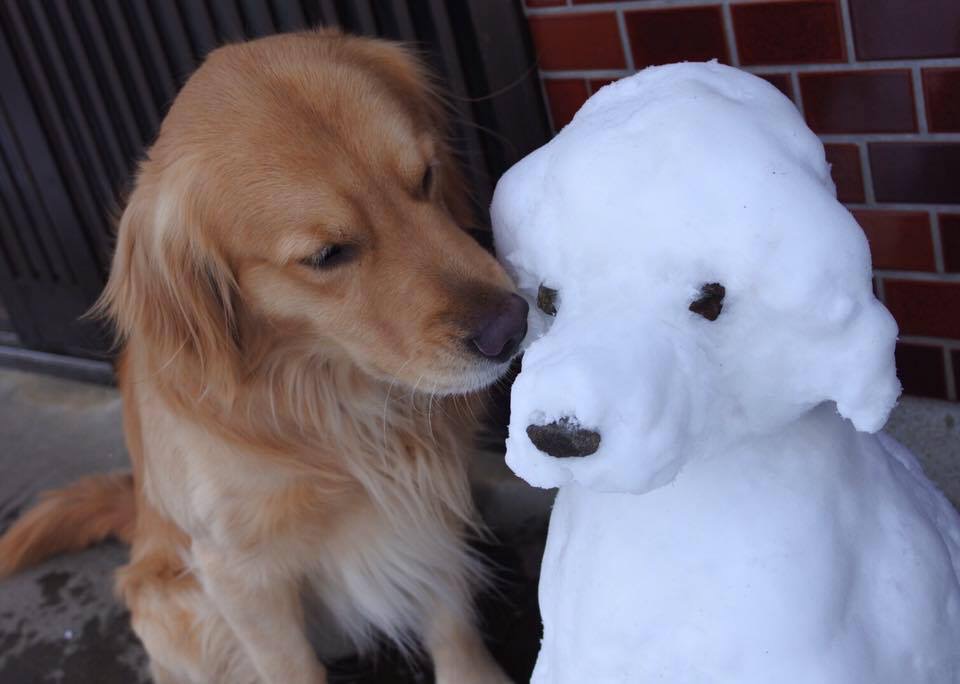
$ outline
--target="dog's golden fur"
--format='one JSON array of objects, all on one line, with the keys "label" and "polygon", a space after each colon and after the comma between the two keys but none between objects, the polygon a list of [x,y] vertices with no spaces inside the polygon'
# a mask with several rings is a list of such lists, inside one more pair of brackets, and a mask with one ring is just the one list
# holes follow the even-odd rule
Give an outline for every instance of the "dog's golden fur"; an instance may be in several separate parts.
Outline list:
[{"label": "dog's golden fur", "polygon": [[[50,553],[81,546],[112,532],[131,541],[131,561],[118,572],[118,587],[159,682],[324,682],[326,676],[304,636],[300,595],[312,592],[360,646],[379,630],[403,645],[422,642],[433,658],[439,683],[506,682],[472,625],[471,590],[481,571],[464,544],[464,533],[476,524],[463,459],[470,447],[470,425],[435,396],[462,394],[493,382],[506,368],[470,352],[463,341],[491,303],[513,291],[497,262],[465,235],[466,199],[443,136],[444,112],[417,61],[397,45],[325,32],[272,37],[216,50],[181,90],[144,162],[120,224],[111,277],[98,308],[115,322],[124,346],[118,368],[133,479],[91,479],[51,494],[0,539],[0,575]],[[342,248],[343,262],[327,267],[310,260],[332,244]]]}]

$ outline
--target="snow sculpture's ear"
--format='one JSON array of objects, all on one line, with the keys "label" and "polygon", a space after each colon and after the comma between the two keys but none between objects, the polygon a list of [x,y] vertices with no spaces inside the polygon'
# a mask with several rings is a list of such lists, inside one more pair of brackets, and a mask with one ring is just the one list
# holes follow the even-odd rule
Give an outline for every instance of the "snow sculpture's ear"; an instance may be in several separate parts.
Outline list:
[{"label": "snow sculpture's ear", "polygon": [[894,352],[898,330],[894,319],[879,301],[872,300],[872,306],[860,315],[849,331],[833,375],[834,390],[831,394],[836,402],[839,413],[850,420],[859,431],[871,433],[879,431],[884,425],[901,392],[901,387],[896,375]]}]

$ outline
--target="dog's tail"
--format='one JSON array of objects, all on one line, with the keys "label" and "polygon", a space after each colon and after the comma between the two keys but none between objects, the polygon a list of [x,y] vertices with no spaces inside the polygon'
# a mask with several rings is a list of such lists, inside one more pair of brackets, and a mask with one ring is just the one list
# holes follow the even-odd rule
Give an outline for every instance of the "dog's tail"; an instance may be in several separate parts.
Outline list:
[{"label": "dog's tail", "polygon": [[0,539],[0,577],[7,576],[57,554],[78,551],[112,536],[130,544],[135,522],[135,500],[132,476],[128,473],[107,473],[83,478],[66,487],[41,493],[40,501],[11,526]]}]

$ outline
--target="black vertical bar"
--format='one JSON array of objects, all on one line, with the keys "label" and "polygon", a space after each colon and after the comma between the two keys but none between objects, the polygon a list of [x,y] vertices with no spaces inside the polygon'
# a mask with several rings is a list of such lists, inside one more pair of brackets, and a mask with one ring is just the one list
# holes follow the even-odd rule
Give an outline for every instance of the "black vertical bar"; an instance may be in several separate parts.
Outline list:
[{"label": "black vertical bar", "polygon": [[296,0],[271,0],[272,4],[272,12],[277,28],[279,32],[286,32],[300,30],[306,27],[307,23],[304,14],[300,5]]},{"label": "black vertical bar", "polygon": [[456,147],[464,167],[465,175],[470,181],[476,197],[479,211],[484,214],[487,201],[492,193],[492,183],[485,159],[481,133],[476,124],[474,113],[470,104],[472,97],[465,78],[465,65],[461,60],[457,38],[448,10],[447,4],[441,0],[429,0],[416,6],[427,12],[427,17],[420,22],[425,28],[429,27],[430,56],[436,61],[434,65],[446,82],[453,113],[453,133],[458,143]]},{"label": "black vertical bar", "polygon": [[94,131],[105,161],[110,167],[110,177],[115,182],[128,172],[122,147],[108,112],[109,107],[102,96],[96,76],[85,47],[82,42],[73,17],[68,10],[66,0],[56,0],[53,4],[65,42],[67,67],[71,67],[75,74],[78,95],[85,100],[84,109],[88,110],[95,121]]},{"label": "black vertical bar", "polygon": [[[84,172],[82,179],[72,179],[82,185],[79,192],[92,194],[101,206],[108,205],[112,199],[111,179],[118,180],[122,172],[119,166],[111,168],[108,148],[106,159],[102,154],[103,146],[97,144],[95,136],[101,126],[96,119],[95,107],[88,96],[89,92],[82,82],[82,75],[76,73],[77,65],[82,62],[82,58],[60,50],[64,47],[69,48],[69,42],[64,40],[62,35],[55,35],[54,26],[55,17],[42,10],[50,10],[52,5],[34,5],[34,21],[39,39],[40,54],[48,68],[47,76],[53,85],[57,108],[64,114],[62,118],[69,132],[69,140],[77,160]],[[109,132],[104,135],[109,139]]]},{"label": "black vertical bar", "polygon": [[[83,178],[82,166],[76,158],[67,127],[58,109],[49,82],[45,79],[35,45],[26,39],[19,43],[21,60],[14,60],[12,51],[3,39],[0,49],[0,70],[7,69],[0,77],[5,86],[2,94],[17,145],[29,151],[28,178],[32,188],[38,193],[35,209],[47,219],[41,222],[42,233],[57,237],[72,267],[65,275],[75,272],[81,286],[91,293],[97,292],[102,284],[100,273],[92,254],[95,248],[88,240],[95,232],[90,228],[103,219],[89,193],[71,193],[64,178]],[[7,3],[7,27],[28,40],[31,35],[15,3]],[[34,90],[28,90],[25,81],[29,81]],[[23,78],[15,65],[24,70]]]},{"label": "black vertical bar", "polygon": [[321,23],[326,26],[336,26],[340,25],[340,21],[335,0],[315,0],[318,6]]},{"label": "black vertical bar", "polygon": [[370,36],[375,36],[379,34],[376,18],[370,0],[340,0],[337,4],[337,12],[345,29],[353,33]]},{"label": "black vertical bar", "polygon": [[13,139],[6,115],[0,103],[0,144],[0,204],[4,209],[5,219],[3,227],[7,243],[17,250],[18,260],[33,279],[41,279],[52,280],[55,276],[37,240],[37,236],[23,206],[23,199],[17,186],[12,165],[7,160]]},{"label": "black vertical bar", "polygon": [[205,3],[201,0],[176,0],[182,18],[187,27],[193,47],[194,55],[197,61],[201,60],[212,50],[217,46],[218,42],[216,33]]},{"label": "black vertical bar", "polygon": [[180,86],[194,69],[197,61],[188,34],[188,30],[181,17],[176,3],[172,0],[165,0],[158,2],[151,0],[138,0],[142,2],[146,2],[153,22],[157,28],[157,32],[164,47],[176,85]]},{"label": "black vertical bar", "polygon": [[407,0],[381,0],[373,5],[382,34],[390,39],[414,43],[417,39],[417,35],[408,5]]},{"label": "black vertical bar", "polygon": [[252,38],[259,37],[275,33],[276,31],[270,11],[268,0],[239,0],[239,8],[247,37]]},{"label": "black vertical bar", "polygon": [[[27,70],[29,76],[11,72],[15,62],[11,52],[9,65],[11,69],[0,82],[9,84],[9,99],[5,103],[8,127],[12,134],[9,140],[0,141],[5,145],[4,154],[24,209],[30,221],[31,232],[41,247],[44,262],[50,269],[52,278],[62,277],[69,280],[77,278],[75,272],[66,264],[63,249],[51,225],[57,221],[47,213],[51,209],[50,198],[40,201],[36,191],[41,187],[47,192],[50,188],[49,182],[61,180],[53,159],[45,159],[36,153],[40,145],[46,145],[44,133],[38,124],[32,103],[27,104],[31,94],[25,83],[30,81],[42,91],[41,110],[60,124],[62,147],[70,146],[70,138],[63,121],[56,116],[56,101],[36,49],[35,38],[17,4],[11,3],[7,6],[10,27],[20,36],[20,55],[27,63],[19,65]],[[35,177],[40,159],[49,162],[40,178]],[[73,215],[72,207],[68,203],[60,207]],[[30,164],[23,152],[24,147],[30,151]],[[18,100],[15,96],[23,94],[23,98]]]},{"label": "black vertical bar", "polygon": [[158,129],[160,118],[159,110],[153,96],[147,75],[144,69],[124,16],[119,4],[120,0],[97,0],[97,6],[102,12],[112,29],[108,38],[121,74],[125,77],[125,87],[131,102],[140,113],[140,127],[143,140],[149,140]]},{"label": "black vertical bar", "polygon": [[108,45],[108,39],[100,18],[91,4],[91,0],[69,0],[68,7],[73,11],[75,18],[82,27],[80,37],[85,41],[87,53],[96,67],[100,83],[110,104],[109,110],[113,123],[113,130],[122,137],[127,158],[136,155],[142,147],[144,140],[129,101],[129,97],[123,88],[123,83]]},{"label": "black vertical bar", "polygon": [[[242,41],[246,38],[243,23],[234,0],[206,0],[208,8],[216,30],[219,44]],[[192,0],[199,3],[199,0]]]},{"label": "black vertical bar", "polygon": [[157,31],[146,0],[124,0],[123,8],[126,9],[128,24],[135,33],[155,93],[155,97],[161,116],[175,95],[177,89],[173,70]]},{"label": "black vertical bar", "polygon": [[[492,182],[496,181],[507,168],[550,138],[526,22],[519,7],[510,0],[465,0],[451,5],[451,34],[458,37],[458,46],[473,101],[473,111],[478,124],[492,132],[482,137]],[[443,5],[437,0],[431,0],[434,4]]]},{"label": "black vertical bar", "polygon": [[50,280],[56,277],[38,241],[37,232],[31,224],[24,205],[17,174],[21,170],[7,160],[17,153],[13,148],[14,134],[4,103],[0,100],[0,168],[0,200],[7,208],[6,212],[9,219],[8,228],[11,242],[17,245],[24,259],[23,264],[33,278]]},{"label": "black vertical bar", "polygon": [[[0,258],[0,271],[4,271],[10,279],[15,280],[20,278],[22,270],[27,270],[30,266],[22,247],[17,237],[17,232],[7,210],[2,194],[0,194]],[[30,274],[35,276],[35,272]]]}]

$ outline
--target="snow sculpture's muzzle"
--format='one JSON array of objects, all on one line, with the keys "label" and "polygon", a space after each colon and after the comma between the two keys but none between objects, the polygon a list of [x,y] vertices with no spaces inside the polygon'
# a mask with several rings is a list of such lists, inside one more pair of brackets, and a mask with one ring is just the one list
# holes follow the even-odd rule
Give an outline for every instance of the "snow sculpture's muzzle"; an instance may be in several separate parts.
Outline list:
[{"label": "snow sculpture's muzzle", "polygon": [[[513,386],[508,462],[520,476],[540,486],[556,486],[573,481],[601,491],[646,491],[671,481],[682,464],[681,455],[702,408],[701,397],[692,396],[686,370],[676,354],[686,343],[663,332],[650,312],[629,318],[594,309],[588,317],[569,310],[567,319],[558,318],[549,333],[534,341],[525,353],[522,372]],[[650,332],[645,338],[611,348],[610,340],[630,341],[638,327]],[[583,338],[584,328],[593,331],[590,341]]]}]

